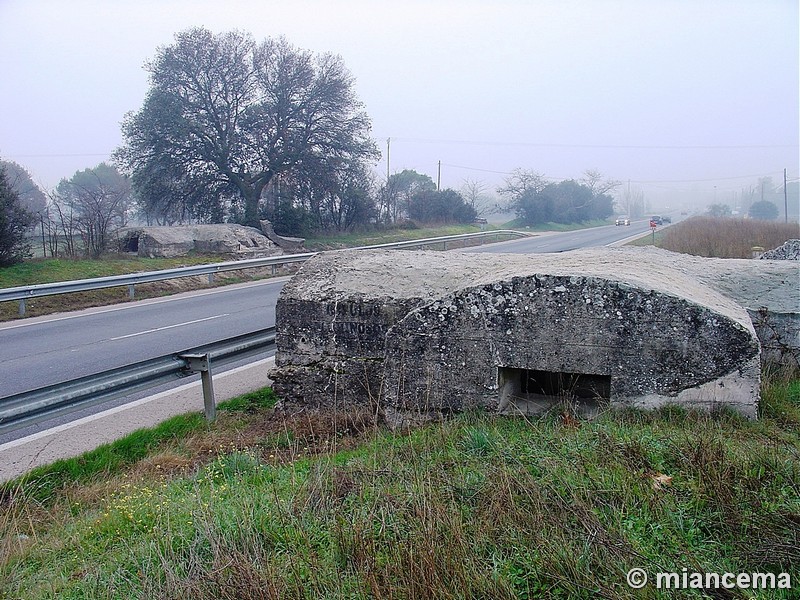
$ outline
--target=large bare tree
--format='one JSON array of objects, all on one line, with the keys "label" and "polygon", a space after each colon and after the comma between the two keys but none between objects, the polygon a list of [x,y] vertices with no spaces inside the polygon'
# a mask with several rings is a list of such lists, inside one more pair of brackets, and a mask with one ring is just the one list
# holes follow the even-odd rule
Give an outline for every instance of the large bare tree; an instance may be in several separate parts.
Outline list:
[{"label": "large bare tree", "polygon": [[109,249],[112,232],[115,228],[125,226],[127,222],[127,215],[132,203],[130,182],[118,172],[116,168],[103,162],[94,168],[76,172],[70,180],[63,179],[56,189],[56,209],[65,237],[71,237],[75,232],[80,235],[86,254],[94,258],[98,258]]},{"label": "large bare tree", "polygon": [[354,80],[339,55],[317,54],[296,48],[283,38],[255,42],[250,35],[236,31],[216,34],[200,27],[178,33],[174,44],[159,48],[155,58],[146,65],[150,75],[150,88],[141,110],[127,115],[123,124],[124,145],[116,154],[117,161],[131,172],[135,183],[143,171],[153,172],[159,166],[172,177],[180,173],[183,187],[189,190],[213,189],[215,185],[238,191],[244,203],[245,223],[257,226],[259,202],[263,192],[275,175],[319,169],[321,165],[340,165],[379,158],[376,146],[369,136],[370,122],[354,91]]}]

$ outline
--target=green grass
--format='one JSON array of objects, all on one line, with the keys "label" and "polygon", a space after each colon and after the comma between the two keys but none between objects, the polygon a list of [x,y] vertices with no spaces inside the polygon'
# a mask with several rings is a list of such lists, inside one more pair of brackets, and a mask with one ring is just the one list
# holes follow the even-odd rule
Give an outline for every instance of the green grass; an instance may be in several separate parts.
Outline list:
[{"label": "green grass", "polygon": [[[471,225],[451,225],[447,226],[413,229],[395,228],[365,232],[347,233],[347,234],[306,238],[304,246],[310,251],[318,251],[380,244],[442,236],[481,232],[481,226]],[[489,225],[484,225],[483,230],[499,229],[500,227]]]},{"label": "green grass", "polygon": [[[19,480],[0,484],[0,499],[11,497],[20,486],[25,488],[25,496],[29,500],[44,504],[58,496],[59,491],[75,485],[89,485],[102,478],[112,477],[124,472],[137,462],[181,441],[189,435],[209,431],[209,426],[201,413],[188,413],[173,417],[152,428],[140,429],[120,439],[73,458],[60,460],[48,465],[35,468]],[[258,410],[268,409],[275,405],[276,399],[271,389],[266,389],[243,395],[219,404],[218,411],[226,412],[251,413]]]},{"label": "green grass", "polygon": [[[220,262],[225,257],[215,256],[195,256],[167,259],[157,259],[112,256],[99,260],[42,259],[29,261],[7,268],[0,269],[0,288],[12,287],[125,274]],[[26,300],[25,317],[32,317],[93,307],[130,302],[127,285],[90,291],[39,297]],[[232,284],[271,276],[269,269],[247,269],[216,274],[213,283],[209,284],[206,276],[188,277],[157,282],[140,284],[135,287],[135,300],[165,296],[180,292]],[[18,301],[0,303],[0,322],[19,318]],[[291,271],[297,267],[286,267]]]},{"label": "green grass", "polygon": [[503,225],[503,228],[517,229],[535,232],[557,232],[572,231],[592,227],[600,227],[614,224],[614,220],[602,220],[600,219],[576,223],[567,223],[569,224],[549,222],[533,226],[528,226],[523,223],[521,219],[515,219]]},{"label": "green grass", "polygon": [[[566,418],[556,412],[535,421],[468,412],[444,423],[396,434],[351,415],[305,413],[285,418],[270,412],[271,394],[234,402],[238,412],[222,411],[217,425],[193,427],[191,437],[145,443],[147,457],[129,452],[142,441],[128,442],[124,461],[110,461],[104,470],[64,480],[45,497],[35,492],[45,473],[10,484],[0,517],[0,598],[670,598],[650,586],[637,593],[625,585],[625,573],[635,565],[649,571],[790,572],[796,586],[800,561],[800,380],[770,376],[764,384],[760,421],[749,421],[728,412],[714,417],[670,407],[656,412],[608,412],[591,421]],[[791,592],[780,591],[758,597],[791,598]],[[183,457],[182,469],[167,471]]]},{"label": "green grass", "polygon": [[110,256],[100,260],[78,259],[38,259],[26,261],[9,267],[0,268],[0,288],[4,288],[101,277],[175,268],[222,261],[222,257],[202,256],[194,256],[175,258],[162,258],[118,257]]},{"label": "green grass", "polygon": [[224,411],[254,412],[260,409],[268,409],[274,406],[278,400],[270,388],[266,388],[261,390],[243,395],[220,403],[218,409]]},{"label": "green grass", "polygon": [[652,233],[641,236],[627,243],[628,246],[637,246],[641,247],[646,246],[650,246],[663,247],[663,239],[665,234],[664,230],[657,230],[654,236]]}]

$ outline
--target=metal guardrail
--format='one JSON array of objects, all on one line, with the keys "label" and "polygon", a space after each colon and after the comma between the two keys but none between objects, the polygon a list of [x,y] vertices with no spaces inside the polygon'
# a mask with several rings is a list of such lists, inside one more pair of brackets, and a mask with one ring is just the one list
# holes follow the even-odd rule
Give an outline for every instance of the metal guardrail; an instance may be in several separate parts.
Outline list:
[{"label": "metal guardrail", "polygon": [[137,390],[149,388],[172,380],[185,377],[197,372],[201,373],[206,419],[214,420],[216,410],[211,371],[211,365],[218,366],[265,351],[275,344],[275,328],[271,327],[181,352],[171,354],[34,390],[0,398],[0,434],[85,408],[125,395]]},{"label": "metal guardrail", "polygon": [[[131,274],[17,287],[0,289],[0,302],[9,301],[19,301],[19,315],[25,316],[25,300],[45,296],[123,286],[128,286],[130,299],[134,298],[134,288],[136,284],[193,276],[207,275],[211,283],[214,273],[261,267],[272,267],[274,275],[275,266],[303,262],[317,254],[316,252],[306,253],[226,262]],[[509,236],[526,237],[531,234],[510,230],[490,231],[422,239],[358,247],[352,249],[399,249],[442,244],[444,250],[449,243],[463,240],[493,238],[498,241],[500,236]]]}]

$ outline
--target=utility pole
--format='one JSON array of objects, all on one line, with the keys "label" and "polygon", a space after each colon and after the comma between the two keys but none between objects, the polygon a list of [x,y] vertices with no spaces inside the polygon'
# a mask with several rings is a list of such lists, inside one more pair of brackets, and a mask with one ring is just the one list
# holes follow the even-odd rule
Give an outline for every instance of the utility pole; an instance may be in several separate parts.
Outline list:
[{"label": "utility pole", "polygon": [[787,170],[788,169],[784,168],[784,189],[785,211],[785,223],[788,223],[788,202],[787,179]]},{"label": "utility pole", "polygon": [[43,258],[47,257],[45,238],[45,228],[43,214],[39,212],[41,226],[42,244],[43,254]]},{"label": "utility pole", "polygon": [[628,179],[627,186],[626,205],[627,205],[626,209],[626,213],[629,219],[633,219],[632,208],[632,202],[630,184],[630,179]]},{"label": "utility pole", "polygon": [[390,137],[386,139],[387,147],[387,188],[388,190],[388,186],[390,174],[390,143],[391,139]]},{"label": "utility pole", "polygon": [[438,163],[438,167],[437,186],[437,191],[441,191],[441,162],[439,159]]}]

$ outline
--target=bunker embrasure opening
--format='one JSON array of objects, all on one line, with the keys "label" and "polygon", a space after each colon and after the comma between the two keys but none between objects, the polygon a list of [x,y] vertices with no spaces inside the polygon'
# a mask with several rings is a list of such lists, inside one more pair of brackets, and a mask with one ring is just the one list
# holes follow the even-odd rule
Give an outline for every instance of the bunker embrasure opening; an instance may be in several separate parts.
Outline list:
[{"label": "bunker embrasure opening", "polygon": [[129,252],[134,253],[138,252],[139,242],[139,235],[129,237],[125,240],[124,245],[123,252]]},{"label": "bunker embrasure opening", "polygon": [[499,411],[504,412],[521,412],[527,414],[538,414],[547,410],[560,403],[566,402],[571,404],[580,412],[593,413],[610,404],[611,377],[606,375],[565,372],[557,372],[518,368],[498,367]]}]

